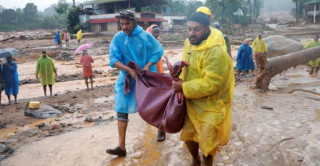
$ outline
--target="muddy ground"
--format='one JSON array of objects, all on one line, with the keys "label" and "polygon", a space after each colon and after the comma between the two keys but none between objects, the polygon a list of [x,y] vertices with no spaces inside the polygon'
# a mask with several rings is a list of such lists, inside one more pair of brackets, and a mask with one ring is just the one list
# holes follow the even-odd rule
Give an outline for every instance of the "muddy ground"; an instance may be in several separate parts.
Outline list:
[{"label": "muddy ground", "polygon": [[[0,45],[2,47],[13,47],[19,49],[21,54],[15,57],[18,64],[19,79],[23,80],[18,97],[19,104],[0,106],[0,144],[5,145],[6,149],[0,155],[0,165],[6,166],[27,165],[118,165],[186,165],[191,164],[191,158],[184,145],[179,139],[179,134],[167,134],[167,140],[161,143],[156,142],[156,136],[157,130],[144,122],[137,114],[131,115],[127,135],[127,148],[128,156],[124,158],[118,158],[106,154],[105,149],[117,146],[117,123],[113,109],[114,103],[114,94],[113,87],[118,71],[110,68],[108,64],[108,44],[111,40],[112,36],[85,38],[82,42],[94,42],[95,44],[88,52],[96,60],[92,69],[96,70],[94,81],[95,89],[86,92],[84,82],[81,77],[81,67],[78,63],[81,55],[76,55],[75,61],[55,61],[58,72],[57,82],[54,86],[54,97],[44,99],[42,87],[34,77],[36,60],[44,48],[53,59],[62,51],[72,52],[78,45],[74,40],[70,42],[71,48],[55,48],[53,40],[13,40]],[[320,165],[320,75],[308,76],[307,66],[299,66],[295,69],[291,69],[273,78],[268,92],[262,92],[254,89],[254,77],[241,76],[241,81],[236,83],[233,105],[232,130],[231,140],[228,145],[221,147],[221,151],[215,158],[215,165]],[[63,111],[62,115],[46,119],[37,119],[23,115],[27,101],[39,101],[43,104],[52,106]],[[165,53],[171,62],[179,60],[182,53],[181,46],[166,47]],[[238,46],[233,45],[233,54],[235,57]],[[3,103],[8,102],[2,93]],[[308,41],[308,38],[302,38],[301,41]]]}]

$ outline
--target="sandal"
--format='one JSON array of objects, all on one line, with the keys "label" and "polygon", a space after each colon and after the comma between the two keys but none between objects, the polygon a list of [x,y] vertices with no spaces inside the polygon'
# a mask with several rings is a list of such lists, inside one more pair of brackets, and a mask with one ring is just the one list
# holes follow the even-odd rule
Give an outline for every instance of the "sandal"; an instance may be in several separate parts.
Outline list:
[{"label": "sandal", "polygon": [[164,132],[160,130],[158,132],[157,138],[157,142],[161,142],[165,140],[166,135],[165,132]]},{"label": "sandal", "polygon": [[123,150],[119,147],[114,148],[116,149],[108,149],[107,148],[106,153],[113,155],[119,155],[117,156],[122,157],[126,156],[126,150]]}]

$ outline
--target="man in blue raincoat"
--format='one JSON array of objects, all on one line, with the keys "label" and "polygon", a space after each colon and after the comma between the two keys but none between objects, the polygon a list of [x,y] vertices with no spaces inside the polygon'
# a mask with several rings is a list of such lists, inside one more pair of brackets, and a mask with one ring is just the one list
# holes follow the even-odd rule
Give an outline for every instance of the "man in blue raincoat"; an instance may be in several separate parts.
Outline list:
[{"label": "man in blue raincoat", "polygon": [[19,82],[17,69],[17,65],[16,63],[12,61],[12,56],[6,58],[6,60],[7,60],[5,64],[3,64],[2,69],[4,81],[5,93],[6,94],[10,105],[11,101],[10,95],[13,95],[15,99],[15,103],[17,103],[17,95],[19,91]]},{"label": "man in blue raincoat", "polygon": [[110,66],[119,69],[120,71],[115,87],[115,106],[114,110],[117,112],[118,126],[119,142],[119,146],[114,149],[107,149],[106,152],[112,155],[116,155],[120,157],[126,156],[125,141],[126,132],[128,121],[128,113],[137,113],[137,106],[135,98],[135,80],[131,81],[130,89],[130,93],[124,96],[123,85],[124,87],[125,78],[127,73],[131,75],[134,79],[136,75],[135,71],[125,65],[130,61],[134,61],[144,70],[148,70],[154,72],[158,72],[155,65],[159,60],[163,54],[163,49],[161,45],[151,34],[144,31],[141,27],[137,25],[137,21],[133,12],[129,10],[120,11],[120,15],[115,16],[120,20],[120,25],[122,30],[115,35],[110,45]]},{"label": "man in blue raincoat", "polygon": [[237,72],[237,80],[241,79],[240,78],[240,72],[242,71],[246,73],[247,72],[250,70],[252,74],[247,76],[253,76],[254,74],[254,68],[255,70],[254,63],[252,53],[252,49],[249,44],[250,42],[250,40],[249,39],[245,39],[241,46],[239,47],[237,57],[237,62],[236,66]]},{"label": "man in blue raincoat", "polygon": [[55,38],[56,47],[60,47],[61,45],[60,34],[61,36],[59,29],[56,33]]},{"label": "man in blue raincoat", "polygon": [[0,63],[0,106],[1,104],[1,100],[2,90],[4,89],[3,78],[1,64],[1,60]]}]

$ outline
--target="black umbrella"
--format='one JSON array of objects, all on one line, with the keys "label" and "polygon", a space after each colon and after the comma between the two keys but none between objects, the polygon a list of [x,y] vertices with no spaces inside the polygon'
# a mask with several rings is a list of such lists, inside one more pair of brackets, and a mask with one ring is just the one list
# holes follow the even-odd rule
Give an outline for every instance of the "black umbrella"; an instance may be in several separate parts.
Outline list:
[{"label": "black umbrella", "polygon": [[9,49],[0,49],[0,58],[4,58],[12,56],[17,54],[20,52],[18,50],[11,48],[7,48]]}]

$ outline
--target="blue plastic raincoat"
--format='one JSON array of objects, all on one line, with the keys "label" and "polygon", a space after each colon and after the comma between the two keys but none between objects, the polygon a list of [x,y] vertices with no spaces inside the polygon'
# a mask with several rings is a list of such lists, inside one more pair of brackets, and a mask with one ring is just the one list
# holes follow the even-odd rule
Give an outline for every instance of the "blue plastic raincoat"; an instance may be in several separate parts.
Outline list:
[{"label": "blue plastic raincoat", "polygon": [[[134,61],[139,65],[141,69],[149,62],[156,64],[159,60],[163,54],[163,49],[161,45],[151,34],[144,31],[140,26],[136,26],[132,33],[130,35],[126,35],[123,31],[117,33],[114,37],[110,45],[110,66],[113,67],[115,63],[119,61],[126,65],[130,61]],[[115,88],[115,106],[114,111],[122,113],[137,113],[137,106],[135,98],[135,80],[132,80],[130,86],[130,93],[124,96],[123,88],[126,75],[125,71],[121,70],[116,83]],[[150,66],[150,71],[155,72],[157,71],[155,65]]]},{"label": "blue plastic raincoat", "polygon": [[59,43],[60,41],[60,31],[57,31],[57,32],[55,36],[55,43]]},{"label": "blue plastic raincoat", "polygon": [[13,61],[10,65],[6,65],[10,63],[6,62],[4,65],[3,63],[2,70],[4,82],[5,92],[6,95],[17,95],[19,91],[19,82],[17,68],[17,64],[14,62]]},{"label": "blue plastic raincoat", "polygon": [[238,49],[237,60],[236,69],[242,71],[254,70],[254,63],[252,53],[252,49],[251,47],[246,45],[243,42],[242,44]]}]

